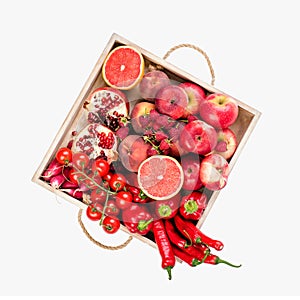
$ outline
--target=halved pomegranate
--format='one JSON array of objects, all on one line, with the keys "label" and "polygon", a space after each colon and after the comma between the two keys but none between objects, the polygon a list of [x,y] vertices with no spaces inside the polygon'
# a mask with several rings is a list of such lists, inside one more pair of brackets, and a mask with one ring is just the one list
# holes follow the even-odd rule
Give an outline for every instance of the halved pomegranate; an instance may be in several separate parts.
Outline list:
[{"label": "halved pomegranate", "polygon": [[90,159],[94,159],[100,156],[106,156],[110,164],[113,161],[117,160],[118,155],[116,151],[117,147],[117,139],[115,134],[108,128],[98,123],[93,123],[88,125],[79,132],[76,136],[73,143],[72,150],[74,152],[83,152],[87,154]]},{"label": "halved pomegranate", "polygon": [[90,123],[96,123],[103,122],[109,116],[114,116],[117,114],[118,116],[127,117],[129,109],[129,103],[125,94],[122,92],[116,89],[108,87],[103,87],[97,89],[93,91],[85,102],[84,107],[87,111],[87,118]]}]

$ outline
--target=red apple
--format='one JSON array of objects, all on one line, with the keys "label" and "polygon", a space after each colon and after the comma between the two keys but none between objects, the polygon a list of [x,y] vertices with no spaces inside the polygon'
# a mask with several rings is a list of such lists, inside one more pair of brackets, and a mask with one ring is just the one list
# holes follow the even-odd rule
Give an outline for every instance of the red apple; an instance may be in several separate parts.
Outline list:
[{"label": "red apple", "polygon": [[180,144],[182,148],[189,152],[193,152],[201,155],[205,155],[209,153],[213,150],[217,143],[217,134],[215,129],[211,126],[204,122],[200,120],[194,120],[186,125],[182,131],[180,137]]},{"label": "red apple", "polygon": [[186,118],[190,115],[194,115],[198,113],[200,105],[204,100],[206,96],[204,91],[199,85],[189,82],[185,82],[181,84],[180,83],[179,87],[183,88],[185,91],[188,97],[188,103],[184,113],[182,117]]},{"label": "red apple", "polygon": [[229,173],[229,166],[227,160],[222,157],[221,155],[217,154],[210,154],[203,159],[200,165],[200,179],[202,183],[207,189],[215,191],[224,188],[227,182]]},{"label": "red apple", "polygon": [[174,141],[170,142],[169,146],[170,148],[170,152],[169,154],[174,157],[180,157],[188,152],[184,149],[182,147],[180,144],[179,140]]},{"label": "red apple", "polygon": [[157,93],[155,102],[156,108],[160,113],[167,115],[174,119],[178,119],[182,117],[184,113],[188,103],[188,97],[184,90],[178,86],[172,85],[170,85],[163,88]]},{"label": "red apple", "polygon": [[218,136],[218,142],[214,150],[214,153],[218,153],[226,159],[227,159],[231,158],[235,151],[237,147],[237,141],[236,137],[234,133],[231,129],[227,128],[222,130],[222,129],[217,132]]},{"label": "red apple", "polygon": [[145,74],[141,81],[139,85],[140,94],[142,98],[146,99],[146,100],[154,102],[155,101],[155,97],[158,91],[164,87],[168,86],[170,84],[170,80],[167,75],[163,72],[158,70],[154,70]]},{"label": "red apple", "polygon": [[216,93],[217,94],[212,94],[207,97],[206,100],[201,103],[199,111],[201,118],[206,122],[216,128],[226,128],[233,124],[236,120],[238,116],[238,106],[236,101],[230,97],[224,94]]},{"label": "red apple", "polygon": [[202,183],[200,179],[200,159],[199,155],[191,154],[187,154],[189,155],[182,156],[181,159],[181,163],[183,170],[184,175],[184,179],[183,188],[187,190],[198,190],[202,185]]},{"label": "red apple", "polygon": [[155,105],[153,103],[145,102],[138,102],[133,108],[131,114],[131,122],[132,126],[136,133],[143,133],[144,129],[144,128],[141,123],[141,119],[139,118],[148,117],[149,114],[151,110],[155,109]]},{"label": "red apple", "polygon": [[121,142],[118,149],[119,155],[119,157],[124,167],[128,170],[132,172],[137,172],[138,168],[142,161],[143,161],[148,157],[147,152],[150,147],[151,149],[151,145],[144,142],[143,138],[137,135],[129,135]]}]

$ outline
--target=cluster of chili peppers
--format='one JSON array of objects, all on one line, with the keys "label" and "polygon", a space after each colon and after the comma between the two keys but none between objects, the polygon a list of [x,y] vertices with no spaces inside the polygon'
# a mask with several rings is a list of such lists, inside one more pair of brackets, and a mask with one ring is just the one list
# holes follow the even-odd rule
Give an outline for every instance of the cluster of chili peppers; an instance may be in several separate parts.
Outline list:
[{"label": "cluster of chili peppers", "polygon": [[183,218],[178,214],[172,219],[161,219],[153,222],[153,231],[156,243],[162,259],[162,268],[167,270],[170,279],[172,278],[171,271],[174,266],[176,261],[175,256],[190,266],[194,267],[203,263],[215,265],[223,263],[236,268],[240,267],[242,265],[235,265],[220,258],[219,256],[212,254],[210,248],[213,248],[218,251],[222,250],[224,245],[221,241],[215,240],[203,234],[203,232],[195,225],[190,221]]}]

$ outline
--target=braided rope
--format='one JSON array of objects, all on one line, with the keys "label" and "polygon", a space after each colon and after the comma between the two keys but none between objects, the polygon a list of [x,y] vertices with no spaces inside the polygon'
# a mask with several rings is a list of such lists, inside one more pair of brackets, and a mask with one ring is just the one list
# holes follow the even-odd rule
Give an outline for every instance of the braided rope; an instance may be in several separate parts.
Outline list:
[{"label": "braided rope", "polygon": [[167,59],[173,51],[178,50],[176,49],[182,48],[184,47],[193,49],[197,51],[201,54],[203,55],[207,62],[211,75],[212,79],[211,80],[211,85],[214,85],[215,79],[215,73],[210,60],[208,56],[205,51],[204,51],[200,48],[192,44],[191,44],[183,43],[185,44],[180,44],[173,47],[164,55],[163,59]]},{"label": "braided rope", "polygon": [[133,238],[132,236],[129,236],[127,240],[123,243],[119,245],[115,246],[108,246],[101,243],[93,238],[89,233],[85,227],[83,223],[81,218],[82,216],[82,209],[80,209],[78,213],[78,222],[87,238],[96,245],[104,249],[109,250],[119,250],[124,248],[130,243]]}]

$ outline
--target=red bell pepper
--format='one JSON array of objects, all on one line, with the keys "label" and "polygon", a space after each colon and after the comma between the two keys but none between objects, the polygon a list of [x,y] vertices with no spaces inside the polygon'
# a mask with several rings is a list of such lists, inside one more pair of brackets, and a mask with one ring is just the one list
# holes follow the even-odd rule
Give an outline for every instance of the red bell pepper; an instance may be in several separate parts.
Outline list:
[{"label": "red bell pepper", "polygon": [[207,198],[206,195],[199,192],[192,192],[191,194],[183,197],[180,206],[180,210],[179,208],[180,213],[185,219],[198,220],[199,220],[201,216],[203,211],[206,207],[207,202]]},{"label": "red bell pepper", "polygon": [[166,219],[170,219],[174,217],[177,213],[179,207],[180,201],[180,196],[178,193],[177,195],[167,200],[156,201],[155,204],[155,210],[156,214],[159,218]]},{"label": "red bell pepper", "polygon": [[130,207],[124,210],[122,214],[122,219],[125,225],[131,233],[138,233],[142,235],[146,234],[152,229],[153,225],[153,218],[146,208],[141,206],[136,203],[132,203]]}]

